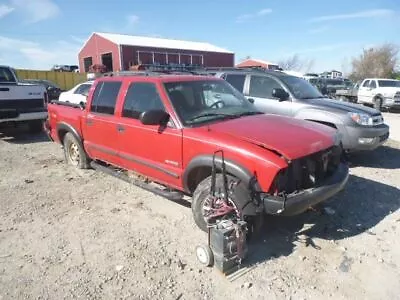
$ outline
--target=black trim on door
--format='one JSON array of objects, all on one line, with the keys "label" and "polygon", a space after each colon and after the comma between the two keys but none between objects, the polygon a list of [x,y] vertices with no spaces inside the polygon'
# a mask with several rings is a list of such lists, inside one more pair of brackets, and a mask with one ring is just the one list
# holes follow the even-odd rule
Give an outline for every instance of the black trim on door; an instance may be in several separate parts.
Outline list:
[{"label": "black trim on door", "polygon": [[107,149],[101,146],[90,144],[92,145],[88,145],[88,146],[98,150],[99,151],[128,160],[132,162],[137,163],[156,170],[161,172],[165,174],[178,179],[180,177],[179,174],[170,171],[164,168],[158,166],[154,164],[142,161],[142,160],[131,155],[123,154],[118,154],[116,151]]}]

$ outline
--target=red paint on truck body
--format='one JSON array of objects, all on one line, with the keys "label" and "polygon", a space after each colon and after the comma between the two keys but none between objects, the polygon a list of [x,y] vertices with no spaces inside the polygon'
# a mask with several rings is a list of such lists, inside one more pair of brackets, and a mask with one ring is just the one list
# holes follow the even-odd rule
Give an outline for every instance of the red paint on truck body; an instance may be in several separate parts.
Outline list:
[{"label": "red paint on truck body", "polygon": [[[90,158],[105,161],[129,170],[133,170],[157,182],[185,192],[184,173],[191,160],[201,155],[212,155],[216,150],[223,149],[226,159],[234,162],[257,176],[257,180],[263,191],[268,191],[277,173],[288,166],[288,160],[306,156],[334,145],[334,130],[320,124],[309,124],[305,121],[299,121],[285,117],[268,115],[258,115],[217,122],[207,125],[195,127],[183,127],[172,106],[162,83],[171,82],[206,80],[214,81],[223,80],[213,77],[187,76],[119,76],[98,78],[89,92],[85,110],[56,104],[48,104],[50,135],[55,141],[61,143],[58,128],[59,124],[67,124],[75,130],[83,141],[84,148]],[[155,84],[166,110],[170,115],[170,119],[177,126],[160,131],[158,126],[143,125],[139,120],[122,117],[122,109],[128,86],[134,82],[151,82]],[[114,115],[97,114],[90,111],[93,93],[100,81],[122,81],[115,109]],[[117,129],[121,125],[126,129],[121,134]]]}]

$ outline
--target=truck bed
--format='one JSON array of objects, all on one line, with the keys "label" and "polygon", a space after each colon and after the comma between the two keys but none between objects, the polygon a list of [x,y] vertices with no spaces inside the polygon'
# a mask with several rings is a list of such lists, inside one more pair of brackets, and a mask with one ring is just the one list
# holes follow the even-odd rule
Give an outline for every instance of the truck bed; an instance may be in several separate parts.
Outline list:
[{"label": "truck bed", "polygon": [[50,132],[51,138],[55,141],[60,142],[57,132],[57,126],[60,126],[60,124],[65,124],[70,126],[74,128],[78,133],[82,133],[81,122],[84,112],[79,105],[75,104],[57,101],[53,101],[47,105],[50,122]]}]

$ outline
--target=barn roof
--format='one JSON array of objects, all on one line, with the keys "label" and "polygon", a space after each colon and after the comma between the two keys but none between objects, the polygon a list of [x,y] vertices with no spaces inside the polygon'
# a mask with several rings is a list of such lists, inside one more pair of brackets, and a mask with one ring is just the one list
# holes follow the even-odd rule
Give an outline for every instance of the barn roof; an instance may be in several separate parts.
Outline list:
[{"label": "barn roof", "polygon": [[278,64],[267,61],[259,59],[255,59],[249,58],[251,59],[246,59],[242,61],[238,64],[236,65],[239,66],[243,64],[250,64],[255,63],[253,64],[270,65],[276,65]]},{"label": "barn roof", "polygon": [[105,33],[96,32],[93,33],[118,45],[136,46],[156,48],[176,49],[198,51],[210,52],[227,53],[233,54],[234,53],[223,48],[218,47],[208,43],[201,42],[185,41],[181,40],[160,38],[152,37],[136,36],[119,34]]}]

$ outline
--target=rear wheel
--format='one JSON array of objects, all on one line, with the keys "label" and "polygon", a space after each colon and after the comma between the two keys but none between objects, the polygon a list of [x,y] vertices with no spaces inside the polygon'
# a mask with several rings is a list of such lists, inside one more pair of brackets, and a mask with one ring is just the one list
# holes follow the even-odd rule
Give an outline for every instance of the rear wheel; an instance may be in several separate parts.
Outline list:
[{"label": "rear wheel", "polygon": [[63,145],[64,147],[64,153],[65,159],[67,163],[68,164],[72,165],[81,169],[85,169],[89,168],[89,160],[80,142],[76,139],[72,133],[69,132],[65,134]]},{"label": "rear wheel", "polygon": [[[220,217],[217,221],[225,219],[234,218],[243,220],[247,222],[250,235],[251,234],[257,232],[261,225],[262,215],[257,215],[254,213],[250,215],[247,215],[243,212],[245,208],[250,208],[254,205],[249,191],[244,183],[232,176],[227,175],[228,185],[232,182],[239,182],[234,188],[234,192],[228,196],[228,205],[233,208],[232,212],[226,215]],[[192,212],[196,225],[202,230],[206,232],[208,231],[208,227],[207,220],[205,215],[209,212],[211,208],[210,203],[211,175],[198,184],[192,198]],[[215,187],[216,197],[223,199],[223,177],[221,174],[217,174]],[[249,209],[250,211],[254,211],[256,210]]]}]

